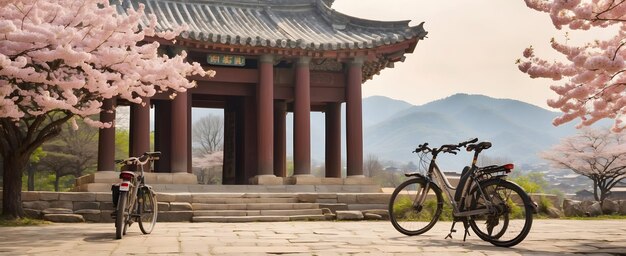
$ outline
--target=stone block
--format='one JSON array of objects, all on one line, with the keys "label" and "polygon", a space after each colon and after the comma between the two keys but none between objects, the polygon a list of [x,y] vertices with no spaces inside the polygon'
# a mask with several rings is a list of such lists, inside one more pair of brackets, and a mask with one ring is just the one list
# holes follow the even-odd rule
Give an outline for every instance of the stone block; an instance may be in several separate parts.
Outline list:
[{"label": "stone block", "polygon": [[328,209],[332,212],[334,213],[337,211],[344,211],[349,210],[348,207],[348,205],[343,203],[320,203],[319,206],[319,208],[323,208]]},{"label": "stone block", "polygon": [[100,205],[100,210],[115,210],[114,203],[112,202],[101,202]]},{"label": "stone block", "polygon": [[322,178],[321,180],[321,184],[324,185],[343,185],[344,181],[343,182],[343,178]]},{"label": "stone block", "polygon": [[566,198],[563,202],[563,209],[565,216],[570,217],[580,216],[584,216],[584,213],[581,207],[581,201],[571,200]]},{"label": "stone block", "polygon": [[336,215],[337,220],[362,220],[365,218],[364,217],[361,211],[338,211],[337,210]]},{"label": "stone block", "polygon": [[74,212],[70,209],[64,208],[49,208],[42,211],[42,214],[46,215],[51,214],[71,214]]},{"label": "stone block", "polygon": [[259,185],[282,185],[283,183],[283,178],[274,176],[275,175],[258,175],[249,179],[250,184]]},{"label": "stone block", "polygon": [[187,222],[191,221],[193,216],[193,212],[191,211],[159,211],[158,215],[157,216],[157,221],[160,222]]},{"label": "stone block", "polygon": [[79,214],[82,215],[86,222],[101,222],[101,212],[100,210],[88,209],[82,209],[84,210],[79,210],[75,211],[75,214]]},{"label": "stone block", "polygon": [[85,184],[92,183],[107,183],[111,184],[114,183],[118,183],[120,179],[119,178],[119,172],[111,171],[99,171],[91,175],[93,175],[93,180],[89,180],[91,181],[85,183]]},{"label": "stone block", "polygon": [[375,183],[373,179],[368,177],[360,176],[350,176],[344,179],[344,185],[374,185]]},{"label": "stone block", "polygon": [[36,201],[40,200],[39,197],[39,192],[35,191],[22,191],[21,194],[21,198],[22,202],[29,201]]},{"label": "stone block", "polygon": [[319,200],[320,199],[337,199],[337,194],[335,193],[316,193],[316,194]]},{"label": "stone block", "polygon": [[389,220],[389,214],[388,210],[384,209],[372,209],[368,210],[364,210],[361,212],[365,215],[364,216],[367,214],[373,214],[381,216],[381,218],[385,220]]},{"label": "stone block", "polygon": [[346,203],[348,204],[353,203],[357,203],[357,195],[352,193],[348,194],[342,193],[338,193],[337,196],[337,203]]},{"label": "stone block", "polygon": [[300,175],[298,176],[294,176],[285,178],[284,180],[284,184],[289,185],[318,185],[322,183],[322,179],[311,175]]},{"label": "stone block", "polygon": [[84,175],[79,177],[75,180],[75,184],[76,186],[80,186],[86,184],[95,182],[94,181],[95,175],[93,174],[87,174],[89,175]]},{"label": "stone block", "polygon": [[162,202],[158,201],[158,210],[161,211],[170,211],[170,203],[166,202]]},{"label": "stone block", "polygon": [[76,214],[45,214],[43,217],[44,220],[55,222],[66,223],[74,223],[85,222],[85,220],[82,215]]},{"label": "stone block", "polygon": [[156,197],[158,202],[174,202],[176,199],[176,194],[170,193],[156,193]]},{"label": "stone block", "polygon": [[620,200],[619,203],[620,208],[619,213],[622,215],[626,215],[626,200]]},{"label": "stone block", "polygon": [[313,203],[317,202],[317,195],[315,194],[298,194],[298,202],[303,203]]},{"label": "stone block", "polygon": [[31,209],[40,210],[40,211],[45,209],[50,208],[50,202],[48,201],[32,201],[28,202],[23,202],[22,204],[23,208],[27,208]]},{"label": "stone block", "polygon": [[96,197],[95,201],[100,202],[112,202],[112,192],[95,192],[96,196]]},{"label": "stone block", "polygon": [[55,201],[59,200],[59,193],[55,192],[45,192],[41,191],[43,192],[39,192],[39,196],[40,200],[45,201]]},{"label": "stone block", "polygon": [[170,211],[192,211],[193,209],[190,203],[184,202],[171,202],[170,205]]},{"label": "stone block", "polygon": [[357,194],[356,197],[356,202],[362,204],[385,204],[389,202],[390,196],[389,194],[379,193],[366,193],[362,194]]},{"label": "stone block", "polygon": [[175,202],[192,202],[192,195],[189,193],[177,193],[175,197]]},{"label": "stone block", "polygon": [[368,210],[380,209],[384,209],[388,207],[388,204],[348,204],[349,211],[350,210],[357,210],[361,211]]},{"label": "stone block", "polygon": [[100,209],[100,202],[74,202],[74,208],[72,208],[76,211],[78,210],[89,209]]},{"label": "stone block", "polygon": [[173,180],[172,175],[171,173],[158,173],[156,177],[157,181],[153,183],[156,184],[173,184]]},{"label": "stone block", "polygon": [[618,213],[619,211],[619,202],[607,199],[603,201],[602,208],[602,212],[605,214],[611,214]]},{"label": "stone block", "polygon": [[71,201],[54,201],[50,202],[50,207],[53,208],[60,208],[73,209],[73,202]]},{"label": "stone block", "polygon": [[111,185],[119,182],[107,182],[105,183],[91,183],[82,185],[78,187],[74,190],[72,191],[83,192],[110,192],[111,190]]},{"label": "stone block", "polygon": [[322,199],[318,198],[317,201],[317,203],[324,204],[338,203],[338,201],[335,197],[335,199]]},{"label": "stone block", "polygon": [[34,209],[25,208],[23,209],[26,217],[28,218],[37,219],[41,219],[42,215],[40,210]]},{"label": "stone block", "polygon": [[96,194],[92,192],[62,192],[60,193],[59,194],[59,200],[62,201],[69,201],[84,202],[88,202],[95,201],[96,199]]},{"label": "stone block", "polygon": [[100,218],[100,222],[107,223],[114,223],[114,220],[111,215],[115,211],[111,210],[101,210]]},{"label": "stone block", "polygon": [[172,183],[175,184],[198,184],[197,177],[197,176],[191,173],[173,173],[172,176]]},{"label": "stone block", "polygon": [[585,215],[593,217],[597,216],[602,215],[602,208],[600,204],[600,202],[594,202],[590,204],[586,207],[585,206],[584,201],[583,204],[582,204],[585,210]]},{"label": "stone block", "polygon": [[364,219],[367,220],[383,220],[383,217],[380,215],[372,213],[363,213]]},{"label": "stone block", "polygon": [[144,174],[144,180],[146,184],[158,184],[157,179],[157,173],[147,172],[145,173]]}]

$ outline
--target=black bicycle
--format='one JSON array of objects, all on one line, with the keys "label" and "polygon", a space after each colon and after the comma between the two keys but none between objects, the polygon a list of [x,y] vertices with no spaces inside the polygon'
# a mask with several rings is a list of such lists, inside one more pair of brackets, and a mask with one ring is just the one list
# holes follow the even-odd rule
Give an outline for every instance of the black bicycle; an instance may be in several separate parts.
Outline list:
[{"label": "black bicycle", "polygon": [[116,234],[116,239],[121,239],[126,233],[128,227],[135,221],[139,223],[140,230],[144,234],[148,234],[152,232],[157,221],[158,205],[155,193],[151,187],[145,183],[144,174],[144,165],[150,167],[153,162],[159,159],[161,152],[147,152],[139,157],[133,157],[123,160],[119,160],[115,162],[122,165],[122,170],[119,176],[121,183],[112,185],[112,194],[114,205],[116,209],[112,216],[115,220]]},{"label": "black bicycle", "polygon": [[[428,154],[432,156],[426,174],[422,174],[418,172],[405,174],[409,179],[398,186],[391,195],[389,206],[390,220],[395,229],[406,235],[418,235],[426,232],[432,228],[439,219],[442,213],[444,202],[442,194],[442,187],[452,207],[453,222],[450,232],[446,238],[451,238],[456,222],[462,222],[465,228],[464,241],[469,233],[470,227],[478,237],[497,246],[508,247],[513,246],[523,241],[530,231],[533,219],[533,213],[536,213],[536,205],[521,187],[505,178],[513,168],[513,164],[478,167],[476,163],[479,155],[482,151],[491,147],[491,143],[487,142],[476,143],[477,138],[457,144],[442,145],[438,148],[430,148],[427,142],[419,146],[413,153],[420,153],[420,164],[425,165]],[[469,151],[475,151],[471,166],[465,167],[457,187],[453,187],[444,174],[437,166],[436,159],[439,153],[445,153],[456,154],[463,146]]]}]

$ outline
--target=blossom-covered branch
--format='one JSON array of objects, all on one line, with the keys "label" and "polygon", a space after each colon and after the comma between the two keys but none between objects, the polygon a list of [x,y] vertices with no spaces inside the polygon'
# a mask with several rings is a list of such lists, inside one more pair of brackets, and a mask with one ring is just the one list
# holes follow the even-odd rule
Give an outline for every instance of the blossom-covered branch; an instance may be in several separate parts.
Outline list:
[{"label": "blossom-covered branch", "polygon": [[561,110],[564,114],[554,120],[554,124],[559,125],[580,118],[581,122],[579,126],[588,126],[603,118],[609,118],[615,121],[613,130],[617,132],[626,128],[626,74],[626,51],[623,46],[626,42],[626,1],[608,1],[554,0],[550,1],[540,0],[525,0],[528,7],[542,12],[549,13],[555,28],[560,29],[565,26],[573,30],[588,30],[594,27],[598,28],[619,27],[617,34],[612,38],[605,40],[596,40],[580,46],[571,46],[553,39],[551,41],[552,48],[564,56],[568,61],[550,61],[536,56],[532,47],[525,49],[522,59],[518,60],[518,66],[521,71],[528,74],[532,78],[548,78],[562,83],[551,86],[551,89],[559,95],[558,99],[549,100],[547,105]]}]

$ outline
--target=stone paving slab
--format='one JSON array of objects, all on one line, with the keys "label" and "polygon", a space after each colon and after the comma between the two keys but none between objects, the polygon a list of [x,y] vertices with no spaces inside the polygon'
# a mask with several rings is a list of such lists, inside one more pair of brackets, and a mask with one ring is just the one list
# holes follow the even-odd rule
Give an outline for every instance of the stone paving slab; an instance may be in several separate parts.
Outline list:
[{"label": "stone paving slab", "polygon": [[560,255],[578,255],[582,254],[605,255],[626,255],[626,220],[600,220],[586,221],[564,220],[536,220],[528,237],[520,244],[512,248],[501,248],[493,246],[472,235],[463,243],[460,230],[452,240],[444,239],[450,227],[451,222],[440,222],[430,231],[423,235],[408,237],[397,232],[388,221],[332,222],[283,222],[261,223],[158,223],[152,234],[142,236],[136,224],[130,227],[127,235],[121,240],[114,240],[114,227],[112,223],[100,224],[85,223],[75,224],[56,224],[26,227],[0,227],[0,255],[191,255],[408,255]]}]

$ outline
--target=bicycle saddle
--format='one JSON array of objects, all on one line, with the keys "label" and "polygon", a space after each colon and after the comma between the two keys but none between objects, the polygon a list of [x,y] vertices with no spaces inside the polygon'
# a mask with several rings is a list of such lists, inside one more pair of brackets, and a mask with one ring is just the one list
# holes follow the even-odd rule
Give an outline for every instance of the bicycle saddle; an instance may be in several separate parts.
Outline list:
[{"label": "bicycle saddle", "polygon": [[478,150],[482,150],[490,148],[493,145],[489,142],[481,142],[477,144],[469,144],[466,146],[466,150],[469,151]]}]

